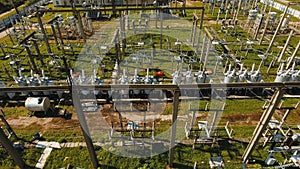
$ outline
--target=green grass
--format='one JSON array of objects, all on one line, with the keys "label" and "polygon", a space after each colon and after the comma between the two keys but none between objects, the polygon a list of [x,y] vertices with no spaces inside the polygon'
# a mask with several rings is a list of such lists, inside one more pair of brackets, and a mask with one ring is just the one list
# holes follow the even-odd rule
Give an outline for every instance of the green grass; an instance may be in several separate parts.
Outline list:
[{"label": "green grass", "polygon": [[260,100],[254,99],[226,99],[226,106],[224,111],[224,115],[239,114],[251,114],[255,112],[262,112],[262,110],[261,109],[264,103],[265,102]]},{"label": "green grass", "polygon": [[[239,100],[227,99],[225,109],[220,124],[222,125],[229,121],[231,126],[234,130],[233,138],[239,141],[222,142],[214,148],[206,145],[197,145],[195,150],[191,149],[191,145],[178,145],[175,149],[175,168],[191,168],[196,160],[199,167],[208,168],[208,160],[210,156],[220,153],[224,158],[226,164],[226,168],[241,168],[241,157],[246,145],[245,141],[249,141],[262,112],[263,100],[251,99],[241,99]],[[30,141],[35,132],[41,132],[43,139],[47,141],[70,142],[84,142],[78,121],[67,121],[55,119],[55,125],[48,128],[44,128],[39,124],[33,124],[24,128],[16,127],[14,129],[18,136],[22,139]],[[165,168],[168,164],[168,152],[147,159],[127,158],[121,157],[106,151],[100,147],[96,147],[97,157],[102,168]],[[92,168],[88,153],[86,147],[79,147],[75,148],[65,148],[54,150],[48,159],[45,168],[56,168],[65,167],[69,164],[77,167]],[[159,29],[147,32],[147,34],[142,36],[132,35],[127,40],[133,44],[138,41],[145,41],[146,44],[155,43],[158,50],[159,46]],[[115,54],[115,49],[113,46],[105,56],[102,62],[105,66],[107,73],[100,76],[109,78],[116,59]],[[175,32],[165,29],[163,32],[169,36],[164,36],[164,42],[163,47],[167,47],[166,38],[173,43],[177,36],[189,39],[185,34],[190,33],[191,23],[179,32]],[[237,28],[237,36],[225,36],[225,33],[218,32],[220,29],[220,25],[211,25],[219,34],[222,40],[224,37],[227,41],[232,42],[238,38],[243,40],[252,39],[243,29]],[[39,149],[27,149],[22,152],[27,164],[34,166],[42,151]],[[10,52],[18,54],[25,69],[24,74],[29,75],[30,68],[28,64],[28,57],[26,51],[19,47],[7,49]],[[7,118],[15,118],[19,116],[27,116],[28,112],[24,107],[7,107],[4,109]],[[249,167],[259,168],[264,166],[263,162],[267,155],[267,150],[258,147],[253,154],[253,158],[259,162],[254,165],[249,164]],[[60,71],[53,68],[55,67],[47,64],[46,71],[46,75],[54,79],[59,79],[63,80],[67,77],[64,71],[60,77]],[[249,71],[253,63],[258,67],[260,60],[256,53],[250,52],[247,58],[242,60]],[[70,40],[70,44],[76,46],[75,51],[75,56],[67,56],[68,61],[73,69],[78,58],[76,55],[81,52],[82,42],[77,47],[75,42]],[[170,128],[171,120],[157,122],[155,134],[158,135]],[[4,152],[0,152],[2,154],[0,162],[0,166],[15,168],[12,159]],[[261,71],[264,76],[264,81],[271,81],[275,79],[276,68],[272,68],[269,75],[265,74],[267,67],[263,66]],[[289,123],[296,124],[299,117],[299,109],[293,110],[287,120]],[[47,55],[47,51],[44,42],[40,48],[45,61],[49,62],[51,58]],[[105,29],[106,33],[113,34],[118,20],[112,20],[116,23],[111,24]],[[229,45],[234,54],[238,50],[238,56],[243,56],[246,51],[239,51],[240,46]],[[189,103],[181,103],[179,115],[185,115]],[[171,115],[173,110],[172,104],[168,104],[165,109],[162,115]],[[171,69],[170,64],[155,62],[158,64],[153,67],[162,67],[166,69]],[[47,13],[42,18],[43,21],[47,21],[56,15],[52,13]],[[275,42],[283,46],[287,37],[278,37]],[[10,48],[13,46],[8,37],[4,37],[0,41],[7,44]],[[297,38],[293,38],[289,47],[293,52],[297,42]],[[265,51],[268,45],[254,45],[254,49]],[[57,49],[53,41],[51,45],[52,50],[57,54],[61,56],[62,52]],[[286,99],[285,104],[290,106],[299,100]],[[198,104],[200,108],[204,108],[207,101],[201,101],[193,104]],[[207,19],[215,19],[216,15],[212,16],[209,11],[206,11]],[[182,46],[183,51],[188,53],[192,50],[189,46]],[[278,48],[272,47],[274,57],[281,51]],[[169,25],[175,29],[172,25],[174,21],[164,21],[164,26]],[[80,58],[83,62],[86,66],[91,66],[86,58]],[[12,82],[7,75],[3,75],[0,79]],[[2,60],[2,62],[8,69],[8,62],[11,60]],[[164,56],[159,59],[169,62],[168,56]],[[65,106],[70,112],[74,112],[74,108]],[[136,52],[140,49],[133,47],[132,53]],[[193,12],[191,9],[186,15],[191,16]],[[132,54],[128,51],[123,59]],[[51,38],[51,31],[47,29],[48,34]],[[221,51],[220,46],[216,46],[217,50]],[[12,75],[16,75],[11,69],[10,71]],[[64,17],[71,14],[63,13]],[[201,119],[208,114],[206,111]],[[178,21],[178,23],[188,23],[183,21]],[[102,38],[98,43],[104,43]],[[233,60],[229,59],[230,63],[234,64]],[[141,71],[140,76],[146,73]],[[224,15],[220,15],[220,19],[224,17]],[[31,21],[36,22],[35,17]],[[173,55],[179,54],[174,51]],[[4,68],[2,68],[2,75],[4,72]],[[153,41],[149,40],[150,35]],[[270,64],[270,59],[266,62]],[[282,156],[277,158],[281,160]],[[170,78],[170,74],[166,75]]]},{"label": "green grass", "polygon": [[91,162],[89,157],[88,152],[86,147],[78,147],[76,148],[68,148],[56,149],[52,151],[45,165],[45,168],[58,168],[67,167],[68,164],[70,164],[77,167],[90,168],[92,168]]},{"label": "green grass", "polygon": [[[175,162],[175,168],[191,168],[196,161],[198,166],[207,167],[209,158],[211,156],[222,155],[226,165],[226,168],[241,168],[241,156],[247,144],[245,141],[249,141],[253,133],[256,124],[237,123],[236,121],[241,121],[244,119],[236,119],[234,115],[240,115],[241,118],[252,115],[259,117],[262,111],[261,108],[264,102],[255,99],[235,100],[227,99],[224,113],[222,119],[228,119],[232,118],[230,126],[234,129],[233,140],[228,142],[224,141],[221,142],[213,148],[207,145],[196,144],[196,149],[192,149],[192,145],[184,145],[180,144],[176,146],[174,164]],[[168,164],[168,152],[149,158],[144,159],[138,158],[124,158],[111,153],[99,147],[96,147],[96,152],[101,168],[109,168],[113,167],[118,168],[165,168]],[[65,167],[69,164],[77,167],[92,168],[88,153],[86,147],[79,147],[75,148],[65,148],[53,150],[47,161],[45,168],[56,168]],[[47,141],[70,142],[84,142],[78,123],[68,123],[68,125],[72,124],[75,126],[69,126],[67,129],[62,126],[63,130],[54,128],[50,128],[42,132],[42,137]],[[24,128],[14,128],[17,135],[21,138],[28,141],[31,140],[34,133],[39,131],[40,126],[34,124]],[[25,149],[22,153],[27,164],[34,166],[42,151],[41,149]],[[267,156],[267,151],[262,148],[258,148],[253,152],[252,159],[256,160],[257,164],[249,164],[249,166],[263,167],[264,166],[263,162]],[[170,121],[161,121],[156,124],[157,129],[155,133],[157,135],[163,132],[170,127]],[[5,159],[0,166],[6,166],[11,168],[15,167],[12,161],[4,151],[1,156]],[[26,115],[20,111],[16,111],[12,108],[5,108],[8,117],[12,118],[17,115],[22,116]],[[287,118],[288,122],[296,122],[295,119],[299,119],[299,109],[291,112],[291,118],[293,119]],[[292,106],[297,103],[298,99],[284,99],[285,101],[283,107]],[[277,154],[276,157],[279,161],[283,160],[281,156]],[[164,110],[168,112],[162,114],[170,114],[170,107]],[[200,101],[200,107],[205,105],[205,101]],[[73,108],[69,108],[71,112]],[[221,135],[226,134],[221,132]],[[221,124],[225,123],[221,121]]]},{"label": "green grass", "polygon": [[[18,153],[22,156],[22,158],[26,164],[30,167],[34,167],[36,164],[36,163],[40,157],[40,156],[42,153],[43,149],[31,148],[29,149],[17,149]],[[0,151],[0,168],[7,169],[16,169],[20,167],[15,166],[15,164],[11,157],[10,157],[6,151],[6,150],[1,148]]]}]

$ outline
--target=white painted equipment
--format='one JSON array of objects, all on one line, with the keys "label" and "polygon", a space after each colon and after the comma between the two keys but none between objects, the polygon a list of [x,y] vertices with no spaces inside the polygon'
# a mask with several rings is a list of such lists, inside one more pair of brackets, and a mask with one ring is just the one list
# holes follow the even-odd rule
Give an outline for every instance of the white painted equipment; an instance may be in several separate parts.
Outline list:
[{"label": "white painted equipment", "polygon": [[46,112],[49,108],[50,106],[50,102],[49,98],[45,97],[28,97],[25,102],[25,107],[30,111],[36,112],[37,111],[42,111]]}]

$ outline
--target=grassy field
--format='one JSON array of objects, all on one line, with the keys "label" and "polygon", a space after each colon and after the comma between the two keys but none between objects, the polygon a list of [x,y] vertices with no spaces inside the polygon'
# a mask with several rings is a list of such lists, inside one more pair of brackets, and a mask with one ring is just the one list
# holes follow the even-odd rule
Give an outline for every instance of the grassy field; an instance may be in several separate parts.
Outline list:
[{"label": "grassy field", "polygon": [[[220,126],[229,121],[231,126],[234,130],[233,139],[229,139],[219,140],[212,149],[211,145],[199,144],[193,150],[192,145],[186,144],[178,144],[175,149],[175,160],[174,158],[175,167],[180,169],[187,168],[192,168],[196,161],[199,168],[207,168],[209,157],[214,156],[221,155],[226,164],[226,168],[241,168],[241,156],[252,134],[262,112],[261,108],[264,102],[256,99],[244,99],[236,100],[226,99],[226,106],[221,119]],[[25,127],[14,124],[12,125],[17,135],[23,140],[28,141],[32,140],[32,136],[36,132],[42,133],[42,138],[47,141],[70,142],[84,142],[77,120],[67,120],[55,118],[41,126],[40,121]],[[165,168],[168,164],[168,152],[149,158],[128,158],[120,157],[100,147],[95,146],[96,152],[101,168]],[[66,167],[69,163],[73,166],[85,168],[92,168],[86,147],[79,147],[75,148],[70,148],[54,149],[47,161],[45,168],[55,168]],[[31,166],[34,166],[42,151],[41,149],[26,149],[20,150],[26,163]],[[3,109],[6,113],[6,117],[10,122],[14,119],[27,116],[27,111],[23,108],[11,108],[7,107]],[[251,158],[257,160],[255,164],[250,164],[247,166],[255,168],[264,166],[263,162],[267,155],[266,148],[257,148]],[[292,125],[297,123],[300,116],[300,108],[291,112],[287,119],[287,123]],[[14,163],[3,149],[0,158],[5,159],[0,165],[3,166],[14,168]],[[156,133],[158,134],[170,127],[170,121],[166,120],[159,123]],[[283,107],[293,106],[299,99],[285,99]],[[172,107],[167,106],[163,114],[168,115],[172,111]],[[282,156],[275,155],[278,161],[284,160]],[[47,118],[41,118],[41,121],[47,121]],[[284,112],[282,111],[275,113],[279,115]],[[205,105],[203,101],[200,106]],[[184,139],[183,143],[189,140]],[[77,115],[73,114],[74,118]]]},{"label": "grassy field", "polygon": [[[262,107],[267,99],[226,99],[226,105],[221,118],[219,125],[225,125],[228,120],[231,126],[234,130],[233,135],[233,139],[226,138],[221,140],[211,148],[211,145],[198,144],[194,150],[191,145],[186,143],[193,141],[184,138],[182,142],[175,147],[175,168],[192,168],[196,161],[198,168],[208,168],[209,157],[221,155],[225,162],[226,168],[238,169],[241,168],[241,157],[250,139],[263,111]],[[42,139],[47,141],[68,142],[84,142],[80,125],[73,106],[61,105],[59,106],[66,109],[72,114],[72,119],[67,120],[59,117],[54,118],[28,117],[29,112],[24,106],[9,107],[3,104],[3,109],[8,119],[19,138],[24,141],[29,142],[33,139],[34,133],[39,132],[42,134]],[[75,55],[69,54],[65,55],[71,68],[88,67],[91,71],[92,67],[91,64],[84,55],[78,55],[90,50],[98,50],[94,44],[107,45],[111,40],[119,21],[114,19],[110,22],[106,21],[102,22],[97,21],[93,22],[94,26],[98,28],[103,28],[99,34],[95,33],[96,41],[92,35],[88,41],[91,48],[82,49],[84,45],[82,40],[78,41],[73,39],[64,39],[64,42],[74,47]],[[168,152],[147,158],[127,158],[118,156],[100,147],[96,146],[96,152],[101,168],[132,168],[136,169],[151,168],[166,168],[168,165]],[[67,167],[68,164],[78,167],[85,168],[92,168],[91,162],[86,147],[78,147],[74,148],[70,148],[54,149],[47,161],[45,168],[55,168]],[[164,30],[163,42],[162,47],[166,48],[177,41],[176,37],[180,37],[185,41],[189,41],[192,23],[186,21],[191,21],[191,17],[194,11],[191,10],[186,12],[188,16],[186,20],[166,20],[163,25],[170,28]],[[134,35],[133,31],[129,31],[127,42],[131,48],[122,57],[123,64],[127,58],[132,58],[132,53],[139,54],[143,52],[136,44],[141,41],[145,42],[147,49],[152,49],[152,43],[158,51],[159,49],[159,29],[153,29],[142,35]],[[243,22],[244,27],[237,27],[235,35],[229,36],[224,32],[220,32],[221,26],[213,22],[207,22],[207,21],[216,19],[216,15],[211,15],[211,11],[206,10],[204,26],[208,29],[214,28],[222,40],[225,39],[228,43],[235,42],[239,39],[242,41],[253,40],[252,35],[247,32],[248,30]],[[17,45],[17,40],[13,36],[14,45],[7,36],[1,39],[0,43],[8,45],[5,49],[7,53],[15,53],[24,68],[24,75],[29,76],[31,67],[29,63],[27,54],[23,47]],[[240,45],[229,45],[233,53],[237,53],[237,58],[243,60],[244,66],[250,70],[253,62],[257,68],[261,61],[256,52],[252,51],[245,57],[246,51],[241,49]],[[169,71],[166,75],[167,78],[171,78],[171,69],[173,68],[170,62],[174,55],[179,55],[178,47],[171,45],[171,52],[160,57],[154,63],[154,67],[161,68]],[[100,74],[101,78],[110,78],[116,59],[116,48],[112,46],[103,58],[101,64],[105,65],[104,73]],[[56,66],[64,67],[61,60],[55,65],[47,64],[43,67],[37,59],[37,64],[39,68],[46,70],[46,76],[56,80],[66,80],[66,73],[60,69],[56,69]],[[0,80],[7,82],[8,86],[14,83],[11,75],[18,75],[9,65],[10,59],[5,59],[5,55],[0,52],[2,65]],[[266,167],[264,161],[267,156],[267,147],[263,147],[259,144],[251,157],[256,160],[255,164],[249,164],[248,168],[259,168]],[[43,150],[41,149],[29,148],[31,149],[18,150],[27,164],[32,167],[35,165]],[[278,64],[267,74],[267,66],[271,61],[272,57],[277,56],[281,50],[276,47],[271,48],[273,52],[266,62],[266,66],[262,67],[261,72],[264,77],[264,81],[273,81],[277,70]],[[0,168],[17,168],[4,149],[0,149]],[[300,116],[300,110],[299,108],[290,112],[286,122],[292,126],[298,125]],[[46,26],[47,34],[50,38],[51,49],[60,59],[63,55],[61,50],[57,49],[52,33],[51,29]],[[170,118],[159,122],[155,131],[157,135],[167,130],[171,125]],[[45,44],[42,40],[39,47],[45,62],[48,63],[54,59],[48,55]],[[283,46],[287,38],[287,34],[282,34],[282,36],[276,38],[275,46]],[[185,53],[192,57],[193,48],[187,43],[180,49]],[[255,50],[264,52],[268,46],[267,38],[263,45],[252,45]],[[168,103],[161,115],[170,116],[173,110],[172,105]],[[283,99],[285,106],[292,106],[297,103],[300,99]],[[47,21],[55,16],[57,13],[48,13],[42,16],[42,21]],[[293,37],[288,48],[293,51],[298,41],[297,37]],[[180,104],[180,115],[186,115],[187,102]],[[280,119],[285,111],[277,109],[274,117]],[[221,53],[223,49],[216,44],[214,56]],[[138,64],[128,59],[128,64],[123,67],[133,67]],[[202,100],[195,102],[202,108],[206,106],[206,101]],[[208,113],[204,112],[196,120],[202,120],[206,118]],[[280,163],[284,160],[283,156],[276,154],[276,158]],[[176,24],[183,26],[177,31],[171,31],[176,29]],[[235,61],[228,57],[228,62],[234,65]],[[63,17],[71,16],[71,13],[62,13]],[[202,5],[202,3],[198,2],[192,2],[192,5]],[[145,69],[144,65],[138,63],[141,70]],[[145,71],[140,71],[138,75],[145,75]],[[32,18],[30,22],[37,22],[36,18]],[[199,65],[194,65],[195,70],[199,69]],[[239,20],[243,20],[247,17],[241,16]],[[36,50],[33,50],[33,55],[37,56]],[[226,16],[222,13],[220,20]],[[225,58],[221,65],[225,66]],[[105,38],[98,38],[106,34]],[[6,67],[9,73],[4,72]],[[30,30],[25,33],[28,34],[33,30]],[[23,34],[20,39],[25,39]],[[269,39],[272,34],[268,34]],[[49,4],[48,8],[53,7]],[[286,54],[283,58],[287,58]],[[83,62],[77,62],[79,60]]]}]

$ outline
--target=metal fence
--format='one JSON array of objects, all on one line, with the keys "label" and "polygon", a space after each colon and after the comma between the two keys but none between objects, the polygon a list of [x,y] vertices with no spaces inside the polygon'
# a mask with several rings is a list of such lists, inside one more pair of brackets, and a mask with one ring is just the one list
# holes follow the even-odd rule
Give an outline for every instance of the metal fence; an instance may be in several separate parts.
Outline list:
[{"label": "metal fence", "polygon": [[[261,0],[260,2],[271,5],[272,7],[281,11],[284,11],[286,7],[286,5],[280,4],[280,3],[268,0]],[[299,19],[300,19],[300,11],[295,9],[294,9],[290,6],[287,12],[289,14]]]}]

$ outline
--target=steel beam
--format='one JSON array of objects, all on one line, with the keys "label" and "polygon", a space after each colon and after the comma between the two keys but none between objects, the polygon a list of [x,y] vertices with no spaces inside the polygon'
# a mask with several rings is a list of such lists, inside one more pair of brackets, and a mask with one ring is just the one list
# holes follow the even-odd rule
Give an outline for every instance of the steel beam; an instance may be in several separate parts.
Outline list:
[{"label": "steel beam", "polygon": [[270,18],[268,17],[270,16],[267,16],[265,25],[260,39],[259,41],[259,45],[261,45],[262,42],[266,33]]},{"label": "steel beam", "polygon": [[298,44],[295,49],[288,63],[287,64],[286,69],[290,69],[289,68],[292,64],[300,47],[300,40],[299,40]]},{"label": "steel beam", "polygon": [[[202,7],[183,7],[185,8],[179,7],[151,7],[147,8],[135,7],[128,8],[124,7],[117,8],[114,10],[119,11],[125,11],[129,10],[132,11],[149,10],[184,10],[182,9],[189,10],[204,10],[204,9],[203,5]],[[90,11],[105,12],[112,11],[112,9],[108,8],[98,8],[96,9],[76,9],[77,12],[86,12]],[[73,10],[71,9],[40,9],[37,11],[44,12],[73,12]]]},{"label": "steel beam", "polygon": [[43,40],[45,41],[48,54],[51,54],[52,53],[50,45],[48,39],[48,37],[44,28],[44,27],[43,23],[41,19],[41,15],[39,11],[37,13],[38,23],[40,27],[41,31],[43,35]]},{"label": "steel beam", "polygon": [[294,31],[292,30],[291,30],[286,42],[277,60],[277,62],[281,62],[283,55],[284,55],[290,41],[293,35]]},{"label": "steel beam", "polygon": [[277,36],[277,34],[282,24],[286,14],[288,10],[290,4],[289,3],[286,7],[280,20],[273,36],[268,47],[266,52],[264,53],[268,54],[270,51],[273,45],[274,41]]},{"label": "steel beam", "polygon": [[20,155],[17,151],[13,146],[9,139],[8,139],[6,135],[0,126],[0,142],[2,146],[6,149],[8,153],[12,158],[16,164],[17,165],[22,169],[27,169],[28,167],[23,160]]},{"label": "steel beam", "polygon": [[170,141],[169,158],[169,166],[172,167],[173,167],[174,155],[175,142],[176,136],[176,128],[178,113],[179,97],[180,92],[179,90],[175,90],[174,93],[173,105],[173,109],[171,125],[171,136]]},{"label": "steel beam", "polygon": [[99,166],[98,160],[96,155],[92,140],[90,136],[89,131],[84,114],[81,104],[80,99],[80,91],[78,87],[77,86],[73,86],[72,94],[73,96],[73,102],[76,112],[78,119],[80,123],[82,132],[87,146],[88,150],[92,163],[94,169],[97,169]]},{"label": "steel beam", "polygon": [[[124,88],[133,89],[157,89],[166,90],[170,91],[175,90],[183,89],[210,89],[212,88],[212,84],[206,83],[204,84],[200,84],[194,85],[196,84],[186,85],[181,85],[165,84],[161,85],[157,84],[141,84],[119,85],[111,85],[107,84],[103,85],[95,85],[97,86],[89,85],[83,85],[79,86],[81,90],[101,89],[101,90],[124,89]],[[227,83],[226,86],[228,88],[283,88],[298,87],[300,86],[300,82],[274,82],[270,83]],[[0,92],[16,92],[37,91],[69,91],[70,87],[71,86],[65,85],[63,86],[34,86],[12,87],[0,87]],[[225,84],[221,83],[219,84],[213,84],[213,88],[218,89],[223,89]]]},{"label": "steel beam", "polygon": [[272,97],[270,102],[267,108],[262,115],[259,122],[256,127],[254,131],[253,135],[242,157],[243,163],[247,163],[248,161],[248,159],[251,155],[256,145],[261,137],[262,134],[266,128],[269,122],[275,111],[275,110],[283,96],[284,92],[285,91],[281,88],[278,88],[277,90]]},{"label": "steel beam", "polygon": [[4,124],[6,128],[10,135],[14,137],[14,139],[16,139],[17,141],[18,138],[14,131],[13,130],[10,126],[8,122],[6,121],[4,113],[2,109],[1,110],[0,118],[1,120]]},{"label": "steel beam", "polygon": [[263,13],[262,16],[258,26],[256,29],[253,39],[256,40],[258,35],[258,32],[262,29],[260,29],[264,19],[265,15]]}]

